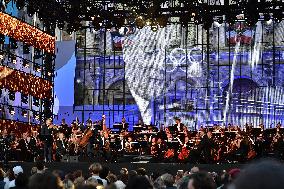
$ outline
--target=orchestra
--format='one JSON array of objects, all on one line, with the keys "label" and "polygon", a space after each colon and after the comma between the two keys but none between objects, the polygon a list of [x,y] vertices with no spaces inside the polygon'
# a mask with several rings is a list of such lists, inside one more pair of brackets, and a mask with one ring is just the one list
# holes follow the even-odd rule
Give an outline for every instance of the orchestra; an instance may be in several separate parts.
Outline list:
[{"label": "orchestra", "polygon": [[26,131],[21,133],[13,131],[9,131],[9,128],[1,128],[0,137],[0,161],[8,161],[12,160],[25,161],[35,161],[40,158],[46,162],[57,161],[61,161],[64,156],[74,156],[85,157],[91,160],[98,158],[103,161],[111,162],[118,161],[118,158],[124,155],[151,156],[153,161],[164,162],[216,163],[244,162],[265,156],[274,157],[284,159],[284,129],[279,122],[275,128],[264,129],[262,124],[257,127],[247,124],[243,127],[234,126],[230,124],[225,128],[216,124],[212,126],[202,126],[199,130],[191,131],[182,123],[180,118],[175,118],[175,124],[171,126],[160,126],[159,129],[154,126],[145,126],[141,120],[133,127],[133,131],[129,131],[129,125],[124,117],[117,129],[109,129],[106,125],[106,118],[104,114],[101,120],[95,122],[88,120],[85,126],[77,121],[73,121],[69,128],[64,119],[59,126],[53,124],[51,119],[47,119],[46,122],[39,127],[33,127]]}]

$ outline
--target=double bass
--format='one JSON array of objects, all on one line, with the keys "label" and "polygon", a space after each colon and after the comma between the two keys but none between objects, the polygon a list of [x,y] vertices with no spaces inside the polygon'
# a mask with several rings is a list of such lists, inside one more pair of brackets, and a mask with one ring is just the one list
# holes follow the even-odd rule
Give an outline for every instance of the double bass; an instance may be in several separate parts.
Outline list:
[{"label": "double bass", "polygon": [[93,135],[93,131],[90,127],[89,129],[87,129],[84,133],[82,138],[79,144],[79,147],[84,148],[86,147],[89,141],[89,140]]}]

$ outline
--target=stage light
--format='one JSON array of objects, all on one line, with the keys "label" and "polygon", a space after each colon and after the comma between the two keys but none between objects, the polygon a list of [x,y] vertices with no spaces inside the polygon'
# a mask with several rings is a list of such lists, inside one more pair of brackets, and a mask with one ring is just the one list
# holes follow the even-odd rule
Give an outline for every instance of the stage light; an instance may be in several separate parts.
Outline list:
[{"label": "stage light", "polygon": [[28,68],[29,68],[29,62],[28,61],[24,59],[22,65],[23,67]]},{"label": "stage light", "polygon": [[28,112],[26,110],[22,110],[22,115],[23,117],[27,117],[28,116]]},{"label": "stage light", "polygon": [[25,104],[28,104],[28,96],[23,94],[21,94],[21,102]]},{"label": "stage light", "polygon": [[12,116],[15,115],[15,111],[13,107],[10,107],[8,108],[9,112]]},{"label": "stage light", "polygon": [[17,41],[13,38],[9,38],[9,42],[11,50],[12,49],[17,49],[18,48]]},{"label": "stage light", "polygon": [[274,22],[272,21],[274,20],[270,19],[267,21],[266,22],[267,25],[270,25]]},{"label": "stage light", "polygon": [[30,52],[30,46],[28,44],[24,43],[23,48],[23,54],[29,54]]},{"label": "stage light", "polygon": [[2,52],[0,52],[0,60],[3,60],[4,58],[4,53]]},{"label": "stage light", "polygon": [[9,95],[9,99],[12,101],[15,101],[15,93],[11,91],[10,90],[8,97]]},{"label": "stage light", "polygon": [[41,67],[38,65],[34,65],[34,70],[37,72],[41,72]]},{"label": "stage light", "polygon": [[42,57],[41,52],[41,50],[39,49],[35,49],[35,53],[34,58],[37,59],[41,58]]},{"label": "stage light", "polygon": [[158,27],[155,22],[153,24],[152,22],[151,29],[154,33],[155,32],[158,30]]},{"label": "stage light", "polygon": [[17,63],[17,58],[16,57],[12,57],[11,60],[12,63],[15,64]]},{"label": "stage light", "polygon": [[34,97],[33,98],[33,105],[38,107],[39,105],[40,107],[40,102],[38,98]]},{"label": "stage light", "polygon": [[33,117],[37,120],[41,119],[40,118],[40,117],[39,113],[34,111],[33,113]]}]

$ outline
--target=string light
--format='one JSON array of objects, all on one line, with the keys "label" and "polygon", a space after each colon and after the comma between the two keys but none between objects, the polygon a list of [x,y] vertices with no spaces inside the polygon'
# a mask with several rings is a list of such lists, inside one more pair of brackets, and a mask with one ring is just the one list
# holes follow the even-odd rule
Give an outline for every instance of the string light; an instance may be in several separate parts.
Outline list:
[{"label": "string light", "polygon": [[0,33],[4,35],[8,36],[16,40],[24,42],[32,46],[40,49],[45,50],[50,53],[54,53],[55,51],[55,37],[53,37],[30,25],[14,18],[9,15],[0,12]]},{"label": "string light", "polygon": [[1,75],[3,70],[9,73],[10,74],[6,74],[6,77],[0,78],[0,86],[1,88],[5,88],[11,91],[18,92],[20,92],[26,95],[31,95],[38,98],[42,99],[45,98],[49,99],[52,98],[52,84],[51,82],[38,77],[34,77],[33,75],[14,70],[5,66],[0,66]]},{"label": "string light", "polygon": [[0,119],[0,128],[5,128],[15,131],[17,133],[23,133],[23,130],[26,131],[30,130],[32,126],[33,127],[37,127],[37,125],[32,125],[28,123],[25,123],[17,121],[10,120]]}]

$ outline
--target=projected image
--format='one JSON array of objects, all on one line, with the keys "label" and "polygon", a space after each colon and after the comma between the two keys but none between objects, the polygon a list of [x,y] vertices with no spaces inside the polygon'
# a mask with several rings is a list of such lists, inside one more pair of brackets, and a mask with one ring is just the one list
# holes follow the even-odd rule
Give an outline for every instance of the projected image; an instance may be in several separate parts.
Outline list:
[{"label": "projected image", "polygon": [[178,24],[172,24],[153,32],[152,26],[146,26],[140,29],[130,27],[117,30],[97,31],[94,38],[98,40],[92,44],[97,51],[84,57],[83,53],[77,59],[75,86],[75,106],[85,107],[87,111],[91,111],[91,107],[102,112],[106,111],[111,116],[116,115],[120,118],[127,115],[133,116],[130,121],[134,124],[139,117],[147,124],[162,124],[171,125],[175,116],[181,117],[184,123],[193,128],[198,125],[219,123],[226,124],[233,122],[240,125],[248,123],[257,124],[264,123],[267,127],[271,124],[282,120],[281,116],[284,112],[283,85],[284,81],[282,76],[284,71],[283,64],[283,22],[277,23],[273,29],[270,22],[261,21],[250,27],[241,20],[232,25],[225,23],[215,25],[207,32],[202,26],[190,25],[186,28]]}]

